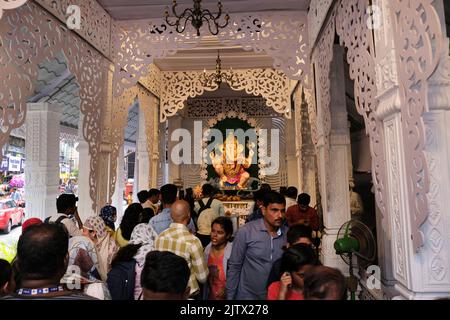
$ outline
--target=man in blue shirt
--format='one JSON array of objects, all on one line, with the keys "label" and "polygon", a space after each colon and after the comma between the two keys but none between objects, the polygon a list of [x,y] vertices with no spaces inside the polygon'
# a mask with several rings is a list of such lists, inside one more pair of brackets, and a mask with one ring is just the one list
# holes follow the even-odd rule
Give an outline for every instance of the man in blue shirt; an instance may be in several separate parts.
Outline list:
[{"label": "man in blue shirt", "polygon": [[[163,209],[161,213],[155,216],[150,219],[149,223],[153,228],[158,235],[164,231],[169,228],[170,224],[173,222],[171,216],[171,207],[173,203],[177,200],[177,194],[178,188],[173,184],[167,184],[161,187],[161,197]],[[188,227],[192,233],[196,232],[194,223],[191,218]]]},{"label": "man in blue shirt", "polygon": [[285,199],[281,194],[271,191],[265,194],[263,205],[261,209],[264,218],[253,221],[246,224],[238,230],[233,245],[231,256],[228,262],[227,281],[226,287],[228,300],[242,300],[246,299],[259,300],[265,300],[267,296],[266,282],[268,278],[273,262],[281,258],[283,252],[282,248],[286,241],[286,236],[287,228],[283,223],[283,217],[285,210]]}]

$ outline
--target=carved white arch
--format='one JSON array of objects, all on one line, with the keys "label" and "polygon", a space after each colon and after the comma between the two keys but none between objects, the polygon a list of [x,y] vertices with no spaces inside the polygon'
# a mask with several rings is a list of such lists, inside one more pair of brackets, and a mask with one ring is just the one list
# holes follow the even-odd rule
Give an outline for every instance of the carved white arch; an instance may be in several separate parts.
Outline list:
[{"label": "carved white arch", "polygon": [[[414,247],[417,251],[423,244],[424,238],[420,228],[428,216],[429,169],[425,158],[425,132],[423,115],[428,109],[428,87],[427,82],[438,66],[442,53],[444,39],[436,10],[433,6],[433,0],[394,0],[391,13],[396,44],[405,44],[405,46],[397,45],[395,50],[401,94],[402,129],[405,142],[405,159],[413,159],[406,164],[408,182],[407,190],[412,212],[410,219],[412,238]],[[370,138],[373,171],[372,175],[377,203],[384,217],[386,210],[386,187],[387,175],[383,128],[382,123],[375,113],[378,103],[376,98],[377,90],[375,75],[375,65],[372,30],[367,27],[367,9],[370,4],[369,0],[341,0],[334,5],[331,17],[335,14],[336,30],[342,44],[348,49],[347,60],[350,66],[350,77],[355,80],[355,99],[357,110],[364,118],[367,132]],[[310,101],[309,106],[310,118],[319,121],[316,131],[313,127],[313,138],[315,145],[322,134],[320,127],[326,128],[328,124],[321,121],[314,110],[314,83],[310,83],[305,86],[306,99]],[[317,58],[321,51],[320,44],[328,34],[326,30],[319,39],[313,53],[314,61],[319,63],[324,60]],[[329,101],[329,90],[321,90],[321,101]],[[320,1],[324,12],[330,8],[329,0]],[[331,61],[328,52],[324,57],[326,61]],[[319,108],[325,108],[328,103],[320,103]],[[310,38],[314,39],[317,30],[313,31]],[[320,81],[317,85],[322,85],[326,82]],[[321,11],[320,6],[316,13]]]},{"label": "carved white arch", "polygon": [[158,143],[156,140],[157,138],[154,133],[155,128],[154,117],[154,111],[151,107],[155,98],[152,93],[140,86],[135,86],[124,91],[120,97],[114,99],[113,105],[114,111],[112,120],[111,139],[112,143],[111,162],[109,173],[110,175],[108,200],[110,203],[114,194],[117,180],[117,169],[119,150],[124,146],[125,130],[127,124],[129,108],[133,105],[136,100],[137,99],[145,108],[140,107],[139,111],[145,119],[145,130],[147,137],[147,150],[150,160],[153,156],[154,145]]},{"label": "carved white arch", "polygon": [[[272,69],[242,69],[238,70],[233,70],[233,83],[228,83],[231,89],[238,91],[245,90],[246,93],[256,96],[261,96],[265,99],[268,106],[273,108],[277,112],[289,118],[291,117],[290,92],[290,80],[282,72]],[[161,72],[161,98],[160,121],[163,122],[169,117],[174,115],[180,110],[184,108],[184,103],[189,97],[193,98],[201,95],[206,91],[213,91],[218,89],[218,85],[213,83],[211,87],[205,87],[202,82],[203,72],[199,71],[187,71],[183,72]]]},{"label": "carved white arch", "polygon": [[12,129],[20,127],[25,122],[27,98],[33,93],[38,75],[38,64],[46,59],[49,60],[62,52],[66,59],[69,71],[74,74],[80,87],[80,111],[84,115],[83,128],[83,135],[89,146],[89,152],[91,156],[90,167],[89,186],[94,212],[97,201],[97,169],[99,160],[101,127],[99,126],[105,94],[102,86],[105,78],[104,72],[108,66],[108,62],[95,50],[88,44],[73,33],[38,5],[30,1],[16,10],[6,12],[0,22],[0,72],[2,76],[0,88],[1,125],[0,138],[0,147],[5,144]]},{"label": "carved white arch", "polygon": [[[218,36],[219,41],[242,45],[245,50],[253,50],[259,52],[264,52],[274,58],[274,68],[282,71],[290,78],[294,80],[302,80],[305,74],[309,73],[309,50],[306,12],[298,12],[252,13],[233,14],[229,24]],[[149,67],[155,58],[161,58],[174,53],[180,49],[195,48],[202,38],[196,36],[196,31],[189,25],[184,33],[178,34],[165,24],[164,19],[154,19],[152,20],[128,21],[115,22],[112,27],[113,43],[113,56],[117,67],[114,76],[114,95],[119,96],[128,88],[133,87],[137,82],[146,77]],[[201,34],[208,34],[206,29]]]},{"label": "carved white arch", "polygon": [[430,185],[430,170],[428,166],[425,153],[426,139],[425,128],[423,116],[425,112],[429,111],[428,94],[428,80],[435,71],[441,59],[443,46],[445,37],[442,30],[439,17],[433,5],[434,0],[394,0],[391,6],[391,18],[393,22],[393,32],[396,45],[395,53],[398,64],[398,75],[400,94],[402,123],[405,158],[410,160],[405,162],[407,179],[407,187],[410,212],[411,236],[414,248],[417,252],[424,242],[424,236],[420,228],[427,219],[429,211],[427,195]]}]

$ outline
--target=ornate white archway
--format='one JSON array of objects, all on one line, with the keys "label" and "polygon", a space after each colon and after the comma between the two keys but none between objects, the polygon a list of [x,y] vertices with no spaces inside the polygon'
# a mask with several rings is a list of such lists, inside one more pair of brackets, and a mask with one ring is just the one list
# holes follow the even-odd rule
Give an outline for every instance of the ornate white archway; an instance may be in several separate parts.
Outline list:
[{"label": "ornate white archway", "polygon": [[7,10],[0,22],[0,73],[2,77],[2,84],[0,90],[1,120],[0,146],[4,145],[12,129],[20,127],[25,121],[27,99],[32,95],[38,76],[38,64],[46,59],[50,60],[58,53],[62,52],[66,58],[69,71],[74,74],[80,87],[79,95],[81,100],[80,111],[84,115],[83,130],[83,135],[89,146],[89,152],[91,156],[89,182],[90,196],[93,203],[92,209],[96,211],[97,199],[97,177],[101,141],[100,137],[102,129],[99,125],[102,114],[102,107],[106,99],[106,93],[103,85],[106,78],[105,74],[108,69],[109,62],[86,42],[70,31],[56,19],[32,1],[13,11]]},{"label": "ornate white archway", "polygon": [[[290,81],[282,72],[272,69],[242,69],[233,71],[233,83],[227,83],[231,89],[238,91],[242,90],[249,94],[256,96],[261,96],[266,100],[266,104],[277,112],[289,118],[291,117],[290,85]],[[161,100],[160,121],[163,122],[169,117],[175,115],[179,110],[183,109],[185,101],[190,97],[191,98],[202,95],[206,91],[214,91],[218,89],[218,85],[214,83],[212,87],[205,87],[202,81],[203,72],[195,71],[190,71],[186,72],[161,72]]]},{"label": "ornate white archway", "polygon": [[[247,14],[234,14],[229,24],[218,36],[219,41],[240,45],[246,50],[253,50],[257,52],[264,52],[274,58],[274,68],[283,72],[290,78],[294,80],[301,80],[309,71],[309,48],[307,44],[307,19],[306,12],[293,12],[259,13]],[[114,76],[114,96],[120,96],[127,89],[146,78],[150,66],[155,58],[161,58],[174,53],[180,49],[194,48],[200,43],[201,37],[197,37],[195,31],[189,26],[183,34],[173,33],[172,28],[168,28],[163,19],[152,19],[154,20],[128,21],[116,22],[113,26],[114,45],[113,54],[117,67]]]}]

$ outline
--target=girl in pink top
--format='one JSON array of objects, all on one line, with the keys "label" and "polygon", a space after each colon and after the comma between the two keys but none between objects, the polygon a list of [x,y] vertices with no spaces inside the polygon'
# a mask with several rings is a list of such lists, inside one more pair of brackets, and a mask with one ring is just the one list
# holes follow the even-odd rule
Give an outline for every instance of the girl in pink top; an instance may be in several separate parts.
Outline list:
[{"label": "girl in pink top", "polygon": [[281,262],[281,269],[283,273],[280,280],[273,283],[269,286],[267,300],[304,300],[303,291],[303,282],[304,272],[313,265],[319,264],[315,251],[310,245],[304,244],[295,244],[287,249],[283,254]]},{"label": "girl in pink top", "polygon": [[232,221],[227,217],[218,217],[212,222],[211,229],[211,241],[205,249],[205,259],[208,265],[209,271],[208,279],[204,287],[203,298],[205,300],[226,300],[226,281],[227,263],[231,254],[232,244],[230,241],[233,233],[233,228]]}]

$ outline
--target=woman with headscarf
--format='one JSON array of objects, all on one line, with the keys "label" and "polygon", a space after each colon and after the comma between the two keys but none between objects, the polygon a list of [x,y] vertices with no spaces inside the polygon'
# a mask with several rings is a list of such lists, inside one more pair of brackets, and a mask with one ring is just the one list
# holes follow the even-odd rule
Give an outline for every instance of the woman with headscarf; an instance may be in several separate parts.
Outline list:
[{"label": "woman with headscarf", "polygon": [[98,216],[92,216],[87,218],[84,224],[84,228],[89,230],[93,230],[95,232],[89,232],[90,238],[95,245],[96,250],[98,259],[99,272],[102,280],[106,281],[108,272],[111,266],[111,262],[118,249],[118,248],[114,239],[107,231],[107,227],[102,218]]},{"label": "woman with headscarf", "polygon": [[86,279],[89,281],[97,281],[102,279],[99,272],[100,268],[99,266],[98,257],[95,245],[92,239],[94,237],[93,233],[96,232],[87,228],[83,225],[83,235],[79,236],[75,236],[69,239],[69,257],[68,270],[67,274],[69,275],[73,273],[71,267],[74,266],[78,267],[80,272],[81,277]]},{"label": "woman with headscarf", "polygon": [[140,300],[142,296],[142,290],[140,281],[141,277],[141,273],[144,266],[147,253],[154,250],[154,241],[156,240],[157,234],[150,225],[145,223],[141,223],[135,227],[130,238],[129,244],[138,245],[136,244],[141,244],[141,246],[134,257],[136,264],[135,268],[136,272],[135,291],[135,300]]},{"label": "woman with headscarf", "polygon": [[[62,282],[71,283],[74,281],[81,281],[84,293],[102,300],[110,300],[111,298],[106,283],[107,273],[111,260],[117,249],[114,239],[110,237],[109,233],[106,230],[106,226],[102,219],[98,216],[88,217],[83,226],[83,235],[70,238],[69,243],[69,267],[66,273],[65,278]],[[79,267],[74,271],[73,266]]]},{"label": "woman with headscarf", "polygon": [[108,232],[113,237],[114,237],[115,229],[115,223],[117,219],[117,210],[114,206],[108,205],[107,205],[102,208],[100,212],[100,216],[103,220],[106,225],[106,228]]}]

